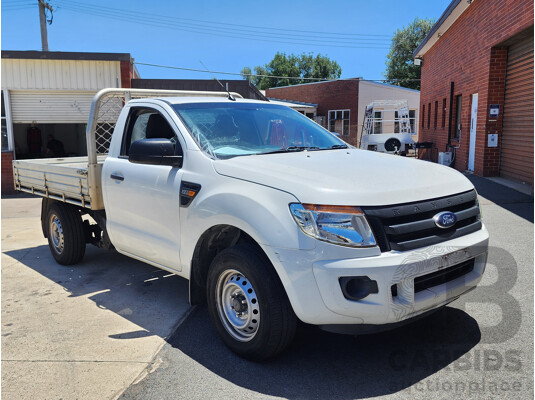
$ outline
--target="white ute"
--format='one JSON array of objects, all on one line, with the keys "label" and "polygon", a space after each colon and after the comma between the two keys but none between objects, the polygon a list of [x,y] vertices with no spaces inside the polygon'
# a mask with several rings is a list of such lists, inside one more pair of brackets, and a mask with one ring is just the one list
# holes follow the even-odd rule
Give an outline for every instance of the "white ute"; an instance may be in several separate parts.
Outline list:
[{"label": "white ute", "polygon": [[485,269],[489,235],[481,220],[476,190],[466,177],[452,169],[436,164],[355,149],[295,110],[266,102],[243,99],[229,93],[175,92],[128,89],[105,89],[94,97],[87,130],[88,158],[13,161],[15,189],[43,196],[42,227],[55,260],[65,265],[81,262],[87,242],[110,249],[189,279],[191,304],[207,301],[211,319],[226,345],[245,358],[259,360],[276,355],[291,343],[298,320],[335,332],[356,333],[391,328],[436,310],[476,287]]}]

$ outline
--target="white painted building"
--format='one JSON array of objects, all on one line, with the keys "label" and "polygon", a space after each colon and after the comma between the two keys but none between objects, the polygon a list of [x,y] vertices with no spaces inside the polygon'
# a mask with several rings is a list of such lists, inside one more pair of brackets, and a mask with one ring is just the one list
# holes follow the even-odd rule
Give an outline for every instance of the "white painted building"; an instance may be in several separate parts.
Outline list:
[{"label": "white painted building", "polygon": [[132,78],[139,77],[129,53],[88,53],[66,52],[16,51],[2,51],[1,66],[2,120],[2,191],[9,190],[12,181],[6,171],[10,170],[7,165],[13,158],[39,158],[45,156],[49,134],[62,143],[67,156],[86,155],[85,129],[93,96],[101,89],[111,87],[130,87]]},{"label": "white painted building", "polygon": [[3,101],[6,111],[6,124],[7,138],[2,140],[2,151],[16,151],[16,156],[24,156],[28,149],[26,131],[29,126],[34,125],[42,131],[43,135],[50,134],[58,135],[57,139],[65,141],[64,146],[69,148],[70,152],[83,153],[84,149],[78,148],[80,129],[85,129],[92,98],[99,89],[110,87],[130,87],[130,78],[122,79],[121,72],[121,63],[131,64],[131,54],[42,52],[34,51],[2,51],[1,85]]}]

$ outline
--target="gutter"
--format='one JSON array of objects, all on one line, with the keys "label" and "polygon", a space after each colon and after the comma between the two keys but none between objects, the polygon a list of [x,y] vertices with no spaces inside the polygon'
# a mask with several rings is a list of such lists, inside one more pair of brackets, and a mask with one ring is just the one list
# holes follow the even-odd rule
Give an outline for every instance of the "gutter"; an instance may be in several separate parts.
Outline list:
[{"label": "gutter", "polygon": [[[420,51],[425,45],[434,35],[459,4],[462,0],[453,0],[435,24],[427,35],[413,53],[413,58],[415,58]],[[473,0],[468,0],[470,2]]]}]

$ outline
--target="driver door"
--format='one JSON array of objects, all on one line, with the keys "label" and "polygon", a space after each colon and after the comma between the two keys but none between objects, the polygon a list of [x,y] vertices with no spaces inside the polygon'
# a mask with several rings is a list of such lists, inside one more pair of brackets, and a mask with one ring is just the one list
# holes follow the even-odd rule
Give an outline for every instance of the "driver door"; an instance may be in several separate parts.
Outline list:
[{"label": "driver door", "polygon": [[182,147],[176,132],[177,128],[164,110],[155,107],[131,107],[129,114],[119,157],[107,156],[102,173],[102,181],[105,188],[108,231],[113,244],[120,252],[175,270],[180,271],[179,251],[180,247],[180,227],[179,223],[180,187],[182,176],[182,169],[176,167],[133,163],[128,160],[129,147],[134,141],[147,138],[165,138],[175,142],[176,155],[182,155]]}]

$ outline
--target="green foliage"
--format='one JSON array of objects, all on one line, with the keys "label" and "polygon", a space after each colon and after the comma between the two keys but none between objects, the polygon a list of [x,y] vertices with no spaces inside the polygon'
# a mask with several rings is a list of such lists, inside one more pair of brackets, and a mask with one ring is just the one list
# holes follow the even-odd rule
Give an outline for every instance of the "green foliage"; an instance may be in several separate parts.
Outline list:
[{"label": "green foliage", "polygon": [[416,18],[411,24],[406,27],[397,30],[392,40],[390,51],[387,56],[387,69],[384,75],[389,83],[413,89],[420,90],[420,81],[410,79],[420,79],[421,70],[419,66],[414,65],[413,52],[423,40],[429,32],[434,24],[436,20],[428,19],[422,19]]},{"label": "green foliage", "polygon": [[243,79],[251,81],[252,77],[250,76],[252,73],[251,68],[247,67],[244,67],[240,72],[241,76],[242,74]]},{"label": "green foliage", "polygon": [[263,75],[276,76],[281,78],[272,78],[264,76],[248,76],[251,72],[251,68],[245,66],[240,72],[244,78],[249,80],[257,87],[262,90],[272,87],[286,86],[310,82],[314,82],[306,79],[291,79],[287,77],[312,78],[317,78],[322,80],[333,79],[338,79],[341,75],[341,68],[337,62],[319,54],[315,56],[311,53],[298,55],[282,53],[278,52],[271,61],[263,66],[258,66],[254,67],[254,75]]}]

